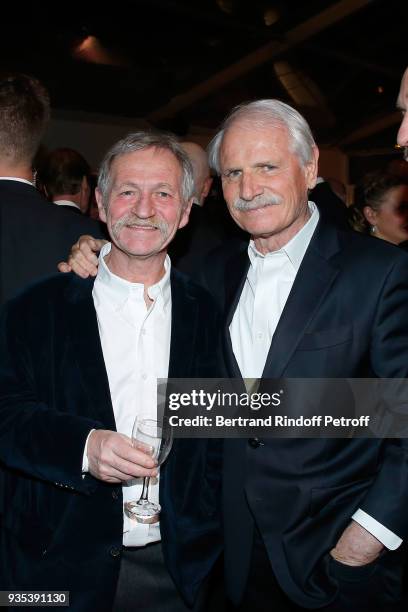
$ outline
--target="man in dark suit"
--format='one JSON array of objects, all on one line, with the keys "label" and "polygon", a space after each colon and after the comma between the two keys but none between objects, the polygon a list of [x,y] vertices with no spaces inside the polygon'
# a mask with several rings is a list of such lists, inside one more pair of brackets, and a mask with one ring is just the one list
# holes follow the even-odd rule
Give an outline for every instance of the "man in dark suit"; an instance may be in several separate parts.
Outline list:
[{"label": "man in dark suit", "polygon": [[0,400],[0,590],[70,590],[72,610],[125,612],[134,610],[182,612],[193,604],[220,551],[217,483],[220,471],[218,441],[176,440],[158,482],[151,482],[149,498],[159,495],[162,508],[159,525],[136,522],[124,513],[123,501],[139,498],[141,487],[140,477],[156,475],[152,457],[133,447],[130,437],[135,414],[156,412],[155,389],[157,377],[212,377],[219,374],[215,344],[217,315],[211,297],[171,267],[165,250],[178,229],[187,222],[193,188],[192,168],[186,155],[172,136],[141,132],[132,134],[112,147],[101,166],[97,195],[100,215],[107,224],[113,242],[103,247],[98,275],[95,281],[64,274],[41,282],[7,304],[4,310],[0,330],[1,389]]},{"label": "man in dark suit", "polygon": [[29,283],[39,278],[54,273],[57,263],[65,257],[67,250],[80,234],[87,233],[101,237],[103,233],[98,223],[84,217],[77,216],[58,209],[43,198],[35,188],[33,177],[33,160],[48,123],[49,115],[49,101],[48,94],[44,88],[35,78],[20,74],[5,74],[0,77],[0,305]]},{"label": "man in dark suit", "polygon": [[323,219],[335,225],[341,229],[351,229],[348,220],[348,211],[344,199],[340,198],[338,194],[334,191],[334,187],[338,187],[339,192],[344,185],[335,179],[325,179],[318,177],[315,187],[309,192],[309,199],[313,201],[317,206],[320,214]]},{"label": "man in dark suit", "polygon": [[86,214],[88,210],[91,192],[90,179],[91,170],[89,164],[79,152],[73,149],[67,148],[60,148],[52,151],[43,159],[39,170],[39,177],[45,193],[49,200],[61,208],[76,214]]},{"label": "man in dark suit", "polygon": [[[221,175],[225,200],[235,221],[253,236],[249,246],[209,261],[207,283],[225,310],[224,343],[230,377],[277,378],[407,377],[408,369],[408,257],[398,249],[340,229],[326,221],[306,195],[316,182],[318,151],[307,123],[294,109],[276,100],[263,100],[239,107],[229,116],[210,145],[210,164]],[[319,608],[330,611],[396,610],[400,599],[400,542],[408,536],[408,445],[407,440],[257,439],[224,441],[224,508],[226,581],[229,596],[241,610],[294,610]]]},{"label": "man in dark suit", "polygon": [[234,223],[229,215],[224,200],[218,195],[209,195],[213,182],[205,150],[197,143],[185,141],[181,143],[193,166],[195,185],[194,200],[188,223],[177,235],[170,247],[169,252],[173,264],[180,270],[199,282],[202,269],[205,264],[208,253],[221,245],[230,239],[240,240],[244,235]]}]

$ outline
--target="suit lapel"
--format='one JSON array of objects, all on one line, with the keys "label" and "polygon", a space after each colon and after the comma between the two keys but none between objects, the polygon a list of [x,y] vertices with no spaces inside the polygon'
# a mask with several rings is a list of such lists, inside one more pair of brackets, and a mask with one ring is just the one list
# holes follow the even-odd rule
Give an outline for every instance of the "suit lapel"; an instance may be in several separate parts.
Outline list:
[{"label": "suit lapel", "polygon": [[[193,296],[189,290],[189,280],[172,267],[171,270],[171,297],[172,305],[170,350],[168,378],[187,378],[192,376],[192,365],[194,362],[194,357],[198,320],[198,306],[197,299]],[[167,504],[165,490],[166,492],[167,474],[166,463],[161,467],[160,476],[160,499],[162,504]],[[166,413],[168,405],[166,400],[165,409]],[[173,448],[172,455],[174,456],[175,448]],[[177,447],[177,439],[174,446]]]},{"label": "suit lapel", "polygon": [[[335,228],[320,221],[313,236],[302,262],[273,338],[263,372],[263,377],[277,378],[281,376],[304,332],[339,272],[330,260],[339,249],[338,234]],[[233,352],[229,328],[244,285],[249,267],[249,260],[246,250],[239,253],[235,258],[230,260],[226,268],[226,296],[227,312],[224,333],[227,366],[231,376],[242,376]]]},{"label": "suit lapel", "polygon": [[198,319],[198,305],[197,300],[191,293],[188,288],[188,280],[181,275],[172,267],[171,274],[172,312],[169,369],[168,378],[188,378],[191,374],[191,368],[194,361],[193,357],[195,349]]},{"label": "suit lapel", "polygon": [[226,320],[224,328],[224,336],[223,338],[227,371],[234,377],[240,377],[241,375],[233,350],[229,328],[239,301],[246,279],[249,267],[249,258],[247,253],[248,245],[246,244],[237,255],[229,260],[226,266],[225,283],[225,288]]},{"label": "suit lapel", "polygon": [[108,380],[105,366],[92,294],[94,279],[82,279],[74,276],[70,285],[66,290],[70,306],[68,314],[69,332],[74,348],[74,354],[81,377],[83,386],[89,401],[89,408],[95,418],[103,422],[108,429],[116,430],[115,422]]},{"label": "suit lapel", "polygon": [[283,375],[283,373],[307,327],[327,294],[338,273],[338,269],[329,260],[339,249],[337,232],[334,227],[328,226],[320,222],[303,259],[274,335],[266,361],[262,377],[277,378]]}]

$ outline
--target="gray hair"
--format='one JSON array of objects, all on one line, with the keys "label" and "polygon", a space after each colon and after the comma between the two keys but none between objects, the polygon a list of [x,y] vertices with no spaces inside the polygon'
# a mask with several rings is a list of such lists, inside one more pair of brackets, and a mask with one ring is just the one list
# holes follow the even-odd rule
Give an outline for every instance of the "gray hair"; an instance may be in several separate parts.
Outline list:
[{"label": "gray hair", "polygon": [[263,99],[236,106],[223,122],[220,129],[208,146],[209,164],[217,173],[221,175],[220,160],[220,148],[226,132],[234,122],[241,120],[249,120],[259,127],[272,127],[283,126],[287,129],[290,139],[289,145],[292,152],[296,155],[303,166],[307,165],[312,159],[315,142],[309,125],[299,112],[290,106],[276,99]]},{"label": "gray hair", "polygon": [[156,131],[140,131],[129,134],[126,137],[114,144],[105,156],[100,167],[97,186],[102,195],[103,204],[106,210],[108,204],[108,200],[111,187],[111,177],[110,172],[113,161],[118,157],[136,151],[140,151],[149,148],[155,148],[169,151],[175,156],[181,167],[182,173],[182,179],[180,188],[183,204],[186,205],[194,193],[194,177],[192,165],[187,155],[175,137],[171,133]]}]

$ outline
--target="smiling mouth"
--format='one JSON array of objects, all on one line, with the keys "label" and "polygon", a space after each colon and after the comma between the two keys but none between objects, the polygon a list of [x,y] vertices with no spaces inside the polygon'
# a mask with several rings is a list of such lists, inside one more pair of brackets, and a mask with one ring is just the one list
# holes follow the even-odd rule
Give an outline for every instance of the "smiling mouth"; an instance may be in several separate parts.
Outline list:
[{"label": "smiling mouth", "polygon": [[255,213],[270,207],[271,206],[273,206],[273,204],[264,204],[258,206],[245,209],[242,208],[238,209],[237,208],[238,212],[251,213]]},{"label": "smiling mouth", "polygon": [[152,231],[157,230],[158,228],[154,226],[133,225],[126,225],[125,227],[129,229]]}]

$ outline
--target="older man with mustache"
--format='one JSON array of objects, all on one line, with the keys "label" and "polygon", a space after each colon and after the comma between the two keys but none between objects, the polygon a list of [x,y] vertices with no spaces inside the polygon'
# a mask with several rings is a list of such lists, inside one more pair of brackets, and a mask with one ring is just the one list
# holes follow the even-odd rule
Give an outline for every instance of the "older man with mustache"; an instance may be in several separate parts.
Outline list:
[{"label": "older man with mustache", "polygon": [[[307,194],[316,182],[318,151],[308,124],[296,110],[278,100],[260,100],[235,108],[209,146],[210,162],[221,176],[225,201],[234,220],[253,237],[240,251],[221,253],[209,265],[206,281],[225,311],[224,343],[229,376],[249,378],[325,378],[408,377],[408,256],[389,245],[376,245],[369,239],[341,229],[325,220]],[[240,610],[281,610],[322,609],[333,612],[398,610],[401,605],[401,541],[408,536],[406,505],[408,501],[408,446],[406,440],[256,439],[224,441],[224,501],[225,563],[228,594]]]},{"label": "older man with mustache", "polygon": [[176,440],[169,458],[150,486],[149,499],[162,503],[160,522],[137,522],[124,511],[124,502],[140,498],[143,476],[156,476],[158,470],[150,454],[132,446],[132,426],[137,414],[157,416],[157,378],[219,376],[216,342],[218,336],[217,311],[209,295],[172,268],[166,249],[178,229],[187,223],[194,188],[192,167],[184,151],[172,136],[153,132],[138,132],[115,144],[104,159],[99,176],[97,198],[101,218],[106,222],[113,242],[103,245],[97,278],[84,280],[72,275],[59,275],[35,286],[8,304],[0,323],[0,489],[1,493],[0,554],[0,589],[9,590],[70,591],[70,609],[124,612],[133,610],[182,612],[203,607],[205,592],[199,592],[220,551],[217,483],[220,479],[218,441]]}]

